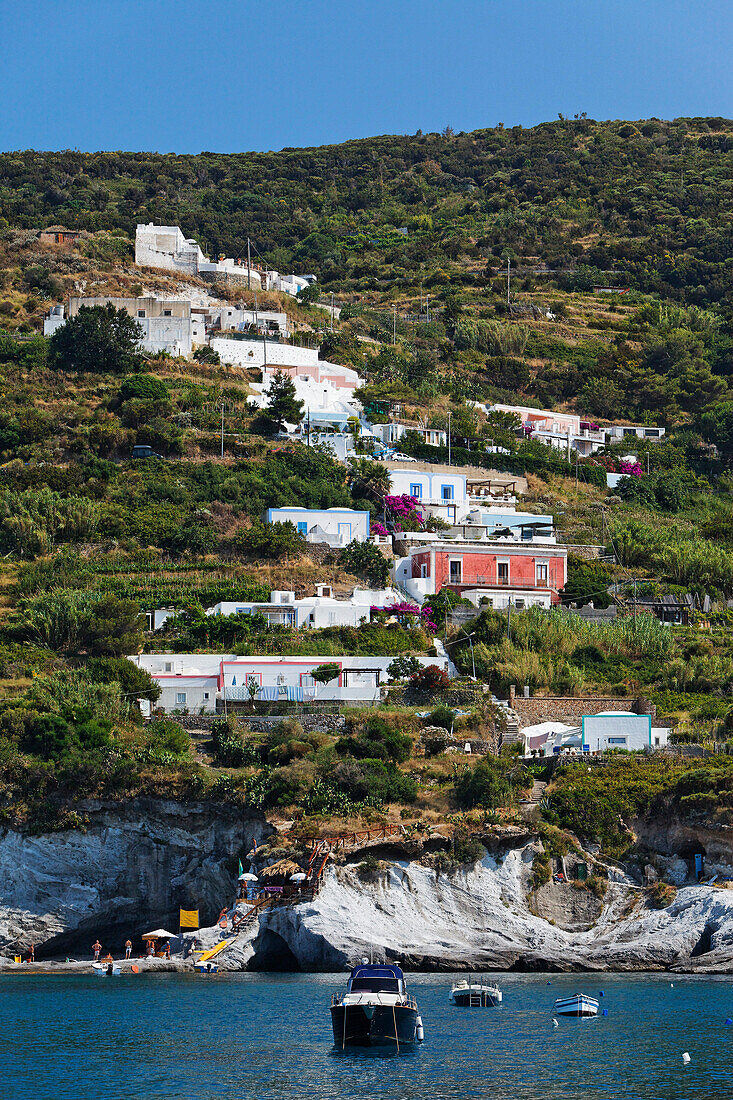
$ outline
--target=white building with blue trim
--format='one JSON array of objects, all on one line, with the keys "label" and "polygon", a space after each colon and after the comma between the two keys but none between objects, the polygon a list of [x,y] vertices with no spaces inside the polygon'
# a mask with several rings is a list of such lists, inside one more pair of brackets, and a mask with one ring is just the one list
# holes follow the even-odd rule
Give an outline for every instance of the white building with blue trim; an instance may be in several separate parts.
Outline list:
[{"label": "white building with blue trim", "polygon": [[370,529],[370,512],[344,508],[310,509],[303,507],[268,508],[264,514],[265,523],[291,523],[310,543],[321,543],[336,547],[344,547],[353,541],[365,542],[369,539]]}]

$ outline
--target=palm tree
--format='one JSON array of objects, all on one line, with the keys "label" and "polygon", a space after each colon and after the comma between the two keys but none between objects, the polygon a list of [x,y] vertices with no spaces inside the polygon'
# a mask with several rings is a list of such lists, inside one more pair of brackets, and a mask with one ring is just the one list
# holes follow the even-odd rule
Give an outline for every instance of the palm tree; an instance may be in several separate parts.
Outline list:
[{"label": "palm tree", "polygon": [[391,480],[389,470],[378,463],[365,457],[359,457],[350,460],[347,475],[348,484],[352,489],[356,488],[362,495],[377,499],[381,502],[390,490]]}]

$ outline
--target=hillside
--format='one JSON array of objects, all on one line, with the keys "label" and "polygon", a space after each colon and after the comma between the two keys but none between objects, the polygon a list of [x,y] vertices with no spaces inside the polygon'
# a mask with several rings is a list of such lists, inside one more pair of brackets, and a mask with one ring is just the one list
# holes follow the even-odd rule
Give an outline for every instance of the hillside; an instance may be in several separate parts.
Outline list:
[{"label": "hillside", "polygon": [[286,149],[279,153],[182,156],[135,153],[19,152],[0,154],[0,224],[28,229],[56,223],[89,230],[122,231],[129,239],[138,220],[180,225],[210,252],[239,256],[248,235],[273,267],[316,271],[327,287],[363,293],[419,288],[481,285],[508,251],[529,278],[560,280],[572,287],[602,272],[605,280],[694,304],[732,303],[727,261],[732,252],[731,181],[733,174],[733,122],[720,118],[600,122],[583,118],[558,120],[529,129],[500,127],[472,132],[374,137],[316,149]]},{"label": "hillside", "polygon": [[[469,864],[498,822],[523,825],[522,801],[536,779],[551,782],[538,824],[547,851],[559,858],[581,837],[616,857],[643,858],[619,823],[673,812],[692,829],[710,817],[727,829],[730,811],[728,754],[702,769],[694,759],[634,761],[587,778],[574,766],[553,772],[497,751],[506,719],[489,698],[525,683],[533,692],[650,700],[696,753],[731,746],[733,670],[729,601],[733,600],[733,296],[731,292],[733,123],[720,119],[600,123],[580,117],[534,127],[366,139],[334,147],[266,154],[177,156],[22,152],[0,154],[0,820],[27,833],[84,827],[85,803],[142,798],[230,804],[314,831],[390,819],[421,835],[439,827],[453,834],[452,865]],[[259,372],[207,360],[138,353],[72,362],[39,333],[49,304],[75,294],[201,296],[255,304],[247,291],[134,267],[133,238],[139,220],[178,224],[210,253],[240,256],[250,235],[260,256],[283,271],[314,271],[319,286],[299,299],[259,294],[259,304],[287,311],[295,343],[318,346],[321,359],[357,367],[365,381],[359,397],[375,425],[398,403],[405,418],[450,430],[451,452],[408,433],[399,442],[408,457],[527,477],[519,509],[551,516],[571,563],[561,602],[617,606],[616,622],[588,622],[563,610],[466,608],[464,627],[450,621],[457,597],[440,593],[424,608],[377,614],[369,625],[310,629],[268,623],[262,615],[205,616],[220,601],[267,600],[272,589],[310,596],[322,581],[341,595],[388,582],[388,563],[376,545],[355,553],[306,544],[298,531],[261,522],[270,506],[356,507],[387,523],[385,472],[358,437],[359,463],[348,469],[324,450],[284,440],[249,399]],[[264,729],[230,720],[192,730],[165,716],[145,725],[134,700],[156,701],[157,684],[124,656],[161,649],[167,652],[301,657],[388,656],[396,665],[387,708],[354,710],[319,725],[287,705],[258,703],[273,719]],[[570,409],[602,423],[628,420],[667,429],[662,441],[621,439],[578,461],[520,433],[513,416],[477,408],[471,401]],[[436,636],[459,668],[458,683],[415,685],[414,658],[435,655]],[[673,627],[635,610],[638,599],[690,595],[689,622]],[[55,223],[84,231],[71,245],[43,244],[38,231]],[[482,747],[479,764],[447,753],[467,737]],[[172,613],[162,632],[152,634],[143,613],[166,608]],[[342,310],[335,321],[314,300],[332,293]],[[131,449],[144,442],[163,457],[134,462]],[[532,892],[546,883],[550,860],[535,866]],[[629,472],[612,493],[605,473]]]}]

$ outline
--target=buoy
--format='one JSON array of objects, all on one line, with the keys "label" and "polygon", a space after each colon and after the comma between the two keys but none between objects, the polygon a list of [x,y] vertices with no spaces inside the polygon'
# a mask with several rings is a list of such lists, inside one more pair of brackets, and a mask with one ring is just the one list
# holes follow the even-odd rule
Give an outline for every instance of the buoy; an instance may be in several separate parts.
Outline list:
[{"label": "buoy", "polygon": [[602,1016],[607,1017],[608,1015],[608,1010],[604,1008],[602,1011]]},{"label": "buoy", "polygon": [[416,1037],[418,1042],[424,1042],[424,1031],[422,1019],[418,1015],[416,1022]]},{"label": "buoy", "polygon": [[674,983],[670,983],[670,988],[674,988]]},{"label": "buoy", "polygon": [[548,980],[546,984],[548,985],[546,986],[550,986],[551,985],[551,981]]},{"label": "buoy", "polygon": [[553,1024],[555,1027],[559,1026],[559,1023],[557,1019],[555,1018],[553,1018]]},{"label": "buoy", "polygon": [[725,1025],[726,1026],[733,1026],[733,1019],[730,1018],[726,1018]]},{"label": "buoy", "polygon": [[684,1052],[682,1055],[682,1060],[685,1065],[689,1064],[691,1060],[688,1052]]},{"label": "buoy", "polygon": [[600,997],[604,997],[605,995],[604,991],[600,991],[599,994]]}]

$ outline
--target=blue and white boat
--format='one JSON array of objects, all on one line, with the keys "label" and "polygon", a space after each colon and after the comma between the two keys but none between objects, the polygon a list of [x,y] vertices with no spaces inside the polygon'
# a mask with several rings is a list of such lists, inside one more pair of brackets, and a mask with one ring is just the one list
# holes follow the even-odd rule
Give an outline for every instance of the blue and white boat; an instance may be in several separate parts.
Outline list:
[{"label": "blue and white boat", "polygon": [[416,1001],[407,993],[404,975],[400,967],[392,964],[371,964],[364,962],[351,971],[346,992],[334,994],[331,1004],[331,1012],[334,1042],[338,1047],[355,1046],[368,1046],[383,1044],[400,1046],[422,1042],[424,1037],[423,1027]]},{"label": "blue and white boat", "polygon": [[554,1004],[554,1011],[555,1015],[578,1017],[595,1017],[599,1009],[599,1002],[591,997],[579,993],[570,997],[557,999]]}]

